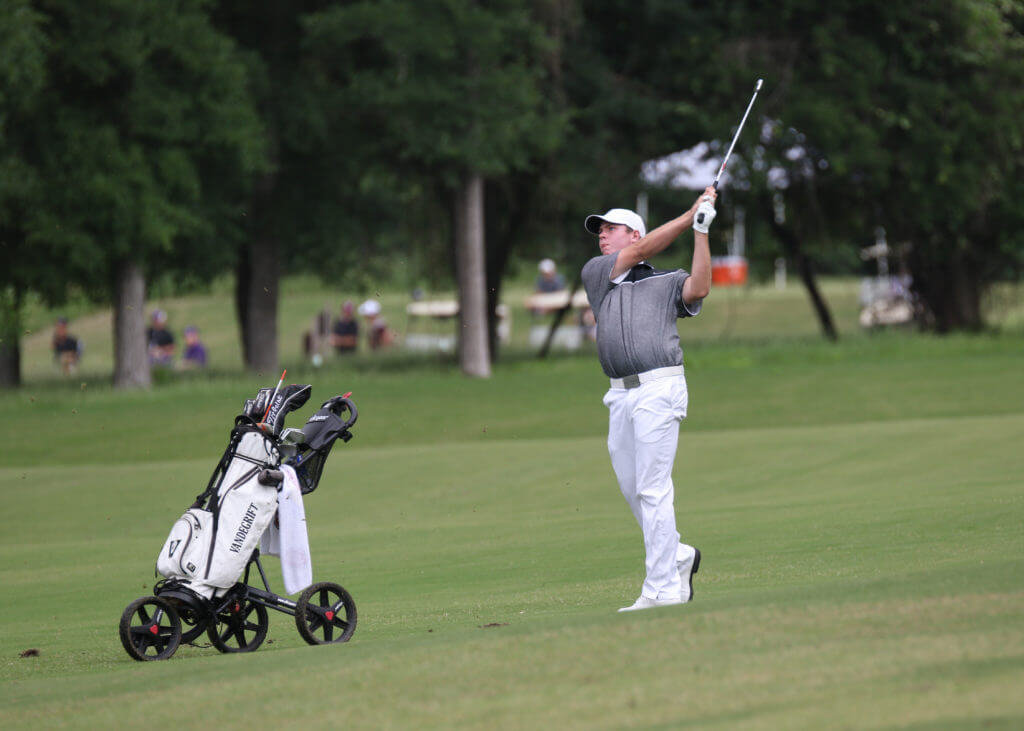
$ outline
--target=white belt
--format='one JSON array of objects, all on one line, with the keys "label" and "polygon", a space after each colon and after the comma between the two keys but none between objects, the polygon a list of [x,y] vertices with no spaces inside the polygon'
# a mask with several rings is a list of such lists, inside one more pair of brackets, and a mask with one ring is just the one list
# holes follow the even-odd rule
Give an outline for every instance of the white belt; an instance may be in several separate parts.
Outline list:
[{"label": "white belt", "polygon": [[610,378],[610,384],[611,388],[622,389],[629,389],[638,387],[644,383],[660,379],[684,374],[684,365],[674,366],[659,368],[621,378]]}]

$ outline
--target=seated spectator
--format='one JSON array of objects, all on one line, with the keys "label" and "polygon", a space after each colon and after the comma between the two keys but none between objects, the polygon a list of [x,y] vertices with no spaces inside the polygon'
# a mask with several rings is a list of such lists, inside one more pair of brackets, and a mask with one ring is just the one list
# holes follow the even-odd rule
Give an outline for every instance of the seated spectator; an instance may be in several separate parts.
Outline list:
[{"label": "seated spectator", "polygon": [[149,359],[151,365],[169,367],[173,365],[175,350],[175,340],[173,335],[167,328],[167,314],[161,310],[155,310],[152,315],[152,325],[147,330],[147,336]]},{"label": "seated spectator", "polygon": [[194,326],[187,326],[184,331],[185,348],[183,353],[182,362],[182,368],[204,368],[207,363],[207,351],[204,345],[200,340],[198,328]]},{"label": "seated spectator", "polygon": [[555,262],[549,258],[545,258],[539,264],[539,274],[536,281],[536,291],[543,293],[556,292],[565,289],[565,281],[563,277],[557,273]]},{"label": "seated spectator", "polygon": [[386,320],[380,315],[381,307],[377,300],[370,299],[362,303],[359,307],[359,314],[366,318],[367,324],[369,345],[371,350],[377,350],[391,345],[394,341],[394,334],[387,325]]},{"label": "seated spectator", "polygon": [[580,314],[579,319],[585,340],[592,342],[596,342],[597,338],[597,332],[596,319],[591,308],[588,305]]},{"label": "seated spectator", "polygon": [[351,301],[347,301],[343,304],[340,318],[334,322],[331,333],[331,344],[338,354],[350,354],[356,352],[358,341],[359,326],[354,316],[354,305]]},{"label": "seated spectator", "polygon": [[[545,258],[538,264],[539,273],[535,285],[535,293],[543,295],[561,291],[565,289],[565,282],[563,277],[557,273],[555,262],[549,258]],[[542,317],[559,308],[548,305],[538,305],[529,307],[530,314],[535,318]]]},{"label": "seated spectator", "polygon": [[59,365],[64,375],[72,375],[77,368],[82,352],[82,346],[79,340],[67,331],[68,320],[64,316],[56,319],[52,346],[55,359]]}]

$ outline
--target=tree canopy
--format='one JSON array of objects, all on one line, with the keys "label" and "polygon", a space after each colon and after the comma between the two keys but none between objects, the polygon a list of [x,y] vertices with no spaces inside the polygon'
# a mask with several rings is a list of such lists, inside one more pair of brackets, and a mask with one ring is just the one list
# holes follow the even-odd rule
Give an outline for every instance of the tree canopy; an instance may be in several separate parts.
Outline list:
[{"label": "tree canopy", "polygon": [[[1024,258],[1021,222],[1024,90],[1024,1],[957,0],[927,5],[845,0],[824,5],[782,0],[768,9],[757,3],[627,2],[623,0],[403,0],[291,3],[189,0],[155,4],[108,0],[84,6],[69,0],[10,0],[0,7],[0,301],[5,331],[0,353],[17,352],[17,313],[27,292],[58,303],[71,286],[108,302],[117,263],[132,258],[148,273],[205,278],[232,268],[238,273],[242,333],[275,316],[260,297],[281,272],[308,270],[366,287],[398,255],[424,271],[454,271],[460,196],[479,180],[488,310],[492,308],[513,251],[542,241],[574,266],[588,253],[579,224],[583,214],[630,202],[645,185],[638,177],[642,162],[706,141],[728,141],[756,77],[765,78],[765,89],[737,151],[737,185],[723,191],[723,222],[734,205],[744,205],[760,256],[796,251],[807,262],[850,262],[881,225],[899,247],[925,312],[924,326],[939,330],[983,328],[980,300],[992,282],[1019,275]],[[689,204],[689,195],[664,189],[651,198],[666,216]],[[254,344],[256,350],[276,349],[276,338]]]}]

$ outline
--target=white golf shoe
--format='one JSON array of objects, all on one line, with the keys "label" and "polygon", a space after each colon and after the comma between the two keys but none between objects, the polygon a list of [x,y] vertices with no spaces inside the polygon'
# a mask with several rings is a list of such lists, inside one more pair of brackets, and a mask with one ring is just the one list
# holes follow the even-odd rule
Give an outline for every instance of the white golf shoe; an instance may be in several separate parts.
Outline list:
[{"label": "white golf shoe", "polygon": [[676,562],[683,588],[682,593],[682,601],[687,602],[693,600],[693,576],[698,572],[701,559],[701,554],[698,548],[688,546],[692,552],[682,560]]},{"label": "white golf shoe", "polygon": [[674,605],[684,603],[684,599],[680,597],[676,598],[662,599],[652,599],[645,596],[641,595],[632,605],[618,609],[618,612],[625,612],[642,610],[652,608]]}]

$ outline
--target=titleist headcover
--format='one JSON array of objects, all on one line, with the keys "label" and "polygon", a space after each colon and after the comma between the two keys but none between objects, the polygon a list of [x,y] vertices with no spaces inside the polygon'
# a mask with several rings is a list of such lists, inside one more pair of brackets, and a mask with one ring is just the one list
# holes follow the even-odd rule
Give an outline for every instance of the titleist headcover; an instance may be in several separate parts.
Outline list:
[{"label": "titleist headcover", "polygon": [[311,385],[305,385],[291,384],[280,389],[274,398],[264,421],[271,429],[274,434],[280,434],[287,414],[302,407],[308,400],[311,394]]},{"label": "titleist headcover", "polygon": [[273,388],[264,388],[259,390],[255,399],[246,400],[243,407],[243,415],[250,418],[254,422],[265,422],[275,435],[280,434],[287,414],[302,407],[308,400],[311,394],[311,385],[290,384],[278,390],[275,397]]}]

